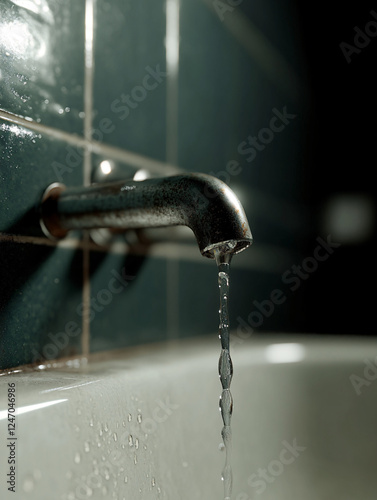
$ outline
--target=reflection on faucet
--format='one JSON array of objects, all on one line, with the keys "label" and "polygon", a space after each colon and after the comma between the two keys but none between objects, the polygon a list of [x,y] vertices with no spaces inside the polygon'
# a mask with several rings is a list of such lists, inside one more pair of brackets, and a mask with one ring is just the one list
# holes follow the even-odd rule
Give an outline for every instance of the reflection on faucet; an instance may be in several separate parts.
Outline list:
[{"label": "reflection on faucet", "polygon": [[217,247],[222,253],[237,254],[252,244],[252,236],[245,213],[238,199],[230,188],[217,178],[203,174],[186,174],[171,177],[147,179],[143,181],[121,181],[112,183],[96,184],[89,187],[67,188],[61,184],[53,184],[46,190],[41,207],[41,225],[46,235],[55,238],[63,238],[71,229],[87,229],[104,228],[123,229],[161,227],[180,225],[185,225],[191,228],[195,235],[201,252],[205,257],[214,258],[214,251]]}]

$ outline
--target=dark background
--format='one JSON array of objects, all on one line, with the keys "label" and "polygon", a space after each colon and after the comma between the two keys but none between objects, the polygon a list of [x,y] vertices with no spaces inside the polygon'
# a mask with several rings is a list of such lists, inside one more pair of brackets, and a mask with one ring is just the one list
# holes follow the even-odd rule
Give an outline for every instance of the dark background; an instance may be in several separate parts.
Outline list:
[{"label": "dark background", "polygon": [[[323,232],[323,226],[326,221],[325,204],[341,195],[345,195],[345,199],[366,201],[372,209],[365,215],[375,218],[376,171],[377,37],[371,38],[369,44],[356,53],[350,55],[351,61],[347,62],[339,44],[345,42],[354,45],[355,25],[365,32],[365,25],[373,19],[377,31],[377,6],[366,2],[323,2],[309,5],[305,2],[296,2],[297,19],[306,63],[307,80],[310,91],[310,105],[306,115],[304,174],[302,181],[302,194],[311,213],[312,227],[308,227],[308,233],[303,246],[304,254],[310,255],[315,237]],[[375,333],[376,284],[376,239],[375,224],[371,223],[372,229],[362,237],[344,241],[336,251],[336,256],[323,263],[308,281],[303,283],[302,290],[294,305],[295,328],[307,332],[370,335]],[[376,12],[376,19],[369,12],[374,8]]]}]

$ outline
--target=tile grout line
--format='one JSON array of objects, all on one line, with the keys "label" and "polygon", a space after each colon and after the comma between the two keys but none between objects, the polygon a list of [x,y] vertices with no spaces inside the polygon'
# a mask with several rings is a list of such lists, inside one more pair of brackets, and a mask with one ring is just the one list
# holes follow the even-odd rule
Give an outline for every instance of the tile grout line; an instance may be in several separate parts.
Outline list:
[{"label": "tile grout line", "polygon": [[[122,242],[117,242],[107,246],[101,247],[90,241],[85,245],[90,251],[103,253],[105,252],[114,255],[123,255],[128,252],[132,255],[147,255],[159,259],[169,260],[173,262],[177,260],[177,267],[181,263],[195,262],[204,265],[213,265],[212,260],[203,257],[200,253],[196,244],[187,242],[171,243],[173,242],[157,243],[151,247],[146,251],[142,248],[134,248],[131,250],[127,244]],[[239,257],[234,261],[232,265],[235,269],[254,270],[275,274],[281,274],[290,267],[295,260],[296,256],[283,247],[279,247],[265,244],[266,245],[259,245],[258,249],[254,248],[253,259],[247,259]],[[2,233],[0,231],[0,241],[5,243],[10,242],[20,244],[32,244],[50,246],[54,246],[65,249],[80,249],[84,250],[84,245],[83,240],[68,238],[57,241],[50,240],[44,237],[18,236]],[[282,255],[282,259],[277,262],[275,257],[279,254]]]},{"label": "tile grout line", "polygon": [[[84,136],[88,143],[85,148],[83,162],[83,182],[84,186],[89,186],[91,182],[92,164],[92,154],[90,144],[92,138],[93,116],[93,83],[94,61],[93,47],[94,39],[94,4],[95,0],[85,0],[85,70],[84,93]],[[82,324],[82,335],[81,339],[82,355],[87,358],[90,352],[90,323],[89,319],[90,309],[90,248],[89,233],[84,230],[83,239],[83,277],[82,300],[83,305]]]},{"label": "tile grout line", "polygon": [[123,162],[132,167],[139,168],[144,168],[155,174],[166,174],[167,170],[171,175],[184,171],[177,166],[124,149],[119,148],[115,146],[104,144],[98,141],[92,140],[39,123],[0,109],[0,119],[16,125],[21,126],[55,139],[69,144],[78,148],[85,148],[97,154],[109,157],[111,159]]},{"label": "tile grout line", "polygon": [[[180,0],[166,0],[166,66],[167,76],[166,99],[166,159],[168,163],[178,164],[178,86],[179,62]],[[176,254],[167,256],[166,265],[166,307],[167,329],[168,338],[173,339],[177,337],[179,333],[179,262],[178,258],[179,254],[179,249],[173,249],[170,251]]]}]

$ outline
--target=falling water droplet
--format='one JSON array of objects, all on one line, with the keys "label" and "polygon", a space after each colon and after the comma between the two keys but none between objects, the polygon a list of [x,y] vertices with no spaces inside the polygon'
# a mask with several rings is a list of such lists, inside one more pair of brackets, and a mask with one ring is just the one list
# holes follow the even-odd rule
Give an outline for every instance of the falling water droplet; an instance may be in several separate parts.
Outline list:
[{"label": "falling water droplet", "polygon": [[[221,342],[221,352],[218,367],[222,390],[219,403],[219,407],[223,421],[223,426],[221,434],[223,439],[223,447],[220,447],[221,450],[225,449],[226,454],[225,459],[225,465],[221,477],[224,483],[224,500],[230,500],[232,489],[231,447],[231,429],[230,425],[233,406],[233,402],[230,388],[233,372],[233,368],[229,350],[229,341],[230,337],[229,330],[228,298],[229,292],[229,266],[231,258],[231,254],[226,254],[227,249],[223,250],[223,254],[216,248],[215,256],[218,267],[218,283],[220,291],[220,302],[219,317],[220,321],[219,328],[219,334]],[[229,242],[228,249],[234,248],[236,244],[235,242]]]}]

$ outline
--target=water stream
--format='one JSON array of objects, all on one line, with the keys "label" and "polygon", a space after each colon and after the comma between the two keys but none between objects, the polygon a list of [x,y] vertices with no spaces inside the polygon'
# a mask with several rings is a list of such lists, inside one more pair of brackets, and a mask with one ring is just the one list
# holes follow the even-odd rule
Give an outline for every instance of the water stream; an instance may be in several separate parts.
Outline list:
[{"label": "water stream", "polygon": [[232,360],[230,355],[229,334],[229,320],[228,307],[229,285],[229,271],[231,258],[231,254],[224,253],[221,248],[214,251],[218,270],[218,282],[220,294],[219,322],[219,337],[221,341],[221,352],[219,360],[219,375],[222,387],[219,405],[223,422],[223,426],[221,434],[224,442],[226,456],[225,463],[222,473],[222,478],[224,485],[224,500],[231,500],[232,484],[231,449],[232,434],[231,429],[231,418],[233,406],[233,402],[230,388],[233,372]]}]

